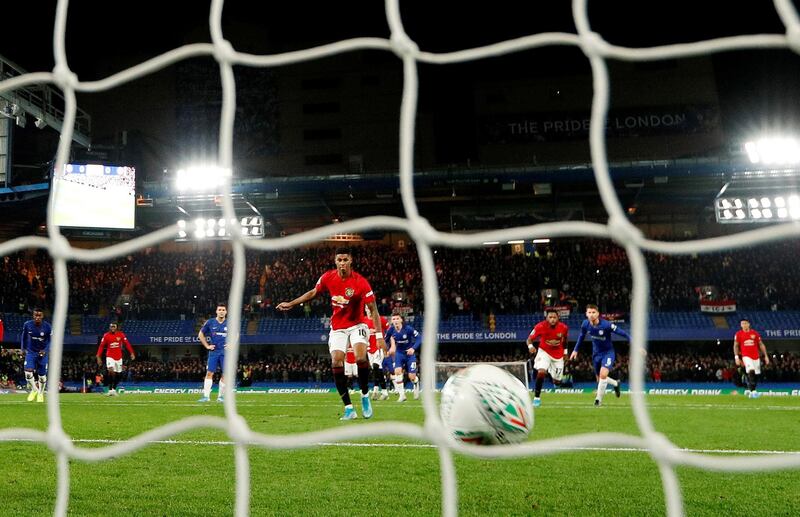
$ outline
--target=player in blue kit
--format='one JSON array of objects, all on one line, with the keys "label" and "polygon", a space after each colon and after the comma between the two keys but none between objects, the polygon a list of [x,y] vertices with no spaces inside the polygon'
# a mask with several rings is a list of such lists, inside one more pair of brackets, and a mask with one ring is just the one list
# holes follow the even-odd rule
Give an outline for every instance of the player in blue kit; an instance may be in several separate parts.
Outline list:
[{"label": "player in blue kit", "polygon": [[[43,313],[41,309],[35,308],[32,313],[33,319],[24,323],[21,335],[21,348],[25,354],[24,368],[27,384],[30,392],[26,400],[31,401],[44,402],[44,394],[46,387],[48,364],[48,355],[52,331],[51,325],[43,319]],[[38,376],[38,384],[33,376],[35,371]]]},{"label": "player in blue kit", "polygon": [[599,309],[596,305],[590,304],[586,306],[586,320],[582,323],[580,333],[570,357],[570,361],[576,359],[580,347],[588,333],[592,343],[592,361],[598,383],[597,394],[594,405],[600,406],[608,384],[613,387],[616,396],[620,398],[620,391],[619,382],[608,375],[613,368],[615,361],[615,352],[612,340],[612,334],[616,334],[630,340],[630,336],[623,330],[616,325],[600,317]]},{"label": "player in blue kit", "polygon": [[388,354],[394,357],[394,385],[399,395],[398,402],[406,401],[406,396],[404,384],[404,369],[407,373],[413,384],[413,395],[415,399],[419,399],[419,380],[417,374],[417,353],[421,344],[422,338],[421,334],[411,326],[405,323],[404,319],[400,314],[396,314],[391,317],[392,326],[386,331],[386,338],[391,344]]},{"label": "player in blue kit", "polygon": [[223,372],[220,377],[219,383],[218,402],[224,402],[224,389],[225,385],[224,374],[224,354],[226,343],[228,328],[227,317],[227,308],[226,304],[218,303],[216,309],[216,318],[208,319],[199,332],[198,336],[202,345],[209,351],[206,376],[204,380],[203,393],[203,397],[198,400],[198,402],[209,402],[213,383],[213,376],[218,367]]}]

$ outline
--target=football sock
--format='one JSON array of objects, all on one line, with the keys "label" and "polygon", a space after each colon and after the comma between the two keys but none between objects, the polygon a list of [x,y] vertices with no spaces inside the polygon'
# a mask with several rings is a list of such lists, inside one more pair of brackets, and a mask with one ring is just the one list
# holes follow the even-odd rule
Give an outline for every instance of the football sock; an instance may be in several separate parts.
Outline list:
[{"label": "football sock", "polygon": [[398,376],[395,376],[394,383],[395,389],[401,398],[406,395],[405,394],[405,388],[402,374]]},{"label": "football sock", "polygon": [[752,370],[747,373],[748,379],[748,389],[753,392],[756,388],[756,377],[755,372]]},{"label": "football sock", "polygon": [[26,379],[29,390],[32,391],[38,390],[34,376],[33,372],[26,371],[25,374]]},{"label": "football sock", "polygon": [[606,391],[607,387],[608,384],[607,379],[600,379],[598,383],[597,395],[596,399],[602,402],[602,401]]},{"label": "football sock", "polygon": [[219,384],[219,388],[218,397],[222,397],[224,396],[225,382],[221,380],[220,380]]},{"label": "football sock", "polygon": [[386,384],[382,369],[379,365],[373,365],[372,371],[375,379],[376,384],[380,387],[381,391],[386,389]]},{"label": "football sock", "polygon": [[608,385],[609,385],[613,387],[617,387],[618,385],[618,381],[610,377],[607,377],[606,380]]},{"label": "football sock", "polygon": [[209,399],[210,395],[213,382],[213,379],[206,378],[204,381],[203,392],[203,396]]},{"label": "football sock", "polygon": [[369,364],[366,360],[357,362],[358,375],[358,379],[359,385],[362,395],[367,395],[369,391],[369,381],[370,371]]},{"label": "football sock", "polygon": [[539,399],[541,392],[544,380],[544,376],[537,376],[535,384],[535,397]]},{"label": "football sock", "polygon": [[349,391],[347,385],[347,379],[344,373],[344,367],[333,367],[332,370],[335,383],[338,392],[345,406],[351,405],[351,401]]},{"label": "football sock", "polygon": [[40,393],[44,393],[46,388],[47,376],[45,375],[40,375],[39,377],[39,381],[38,392]]}]

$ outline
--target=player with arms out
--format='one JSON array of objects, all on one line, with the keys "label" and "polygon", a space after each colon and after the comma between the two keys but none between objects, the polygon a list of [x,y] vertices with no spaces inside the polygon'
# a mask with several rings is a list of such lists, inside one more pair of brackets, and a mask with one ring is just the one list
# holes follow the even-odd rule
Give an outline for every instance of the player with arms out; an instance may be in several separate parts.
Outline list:
[{"label": "player with arms out", "polygon": [[763,353],[765,366],[769,366],[769,359],[765,345],[759,333],[751,328],[749,319],[743,318],[740,322],[741,329],[735,335],[733,347],[735,362],[737,366],[744,366],[748,380],[748,388],[745,392],[745,395],[750,398],[758,398],[760,394],[756,391],[757,377],[761,374],[760,357],[760,353]]},{"label": "player with arms out", "polygon": [[[373,291],[367,279],[352,269],[352,254],[349,248],[337,248],[334,255],[335,268],[324,273],[313,288],[294,300],[279,303],[276,308],[282,311],[287,311],[297,305],[308,302],[324,292],[330,293],[332,312],[329,345],[333,375],[337,390],[346,408],[341,420],[357,419],[357,415],[351,401],[344,369],[345,354],[348,343],[352,343],[355,353],[363,414],[364,418],[369,418],[374,414],[369,396],[369,377],[370,371],[367,353],[369,330],[362,320],[366,305],[370,310],[375,327],[379,329],[381,325]],[[378,334],[376,338],[378,347],[385,351],[384,337]]]},{"label": "player with arms out", "polygon": [[[24,323],[21,334],[21,349],[25,352],[24,368],[27,384],[30,392],[26,400],[31,401],[44,402],[44,394],[46,387],[48,364],[48,356],[52,331],[51,325],[43,319],[43,311],[39,308],[34,308],[32,313],[33,319]],[[34,377],[34,371],[38,376],[38,384]]]},{"label": "player with arms out", "polygon": [[615,352],[612,340],[612,334],[616,334],[630,340],[630,335],[615,324],[601,318],[597,305],[589,304],[586,308],[586,320],[582,323],[579,337],[576,342],[574,350],[570,356],[570,360],[576,359],[581,345],[588,334],[592,343],[592,361],[598,384],[597,393],[594,405],[601,406],[603,398],[608,385],[613,386],[616,397],[620,397],[619,381],[608,376],[615,363]]},{"label": "player with arms out", "polygon": [[227,306],[223,303],[218,303],[216,307],[216,318],[208,319],[199,332],[198,336],[201,343],[209,352],[207,367],[207,372],[204,380],[203,391],[203,396],[197,402],[209,402],[213,383],[213,376],[218,367],[222,372],[219,381],[219,389],[217,401],[224,402],[224,389],[225,385],[224,372],[224,355],[227,337]]},{"label": "player with arms out", "polygon": [[108,396],[117,396],[118,375],[122,372],[123,356],[123,345],[127,348],[131,360],[135,360],[135,354],[132,347],[125,334],[118,330],[118,324],[114,322],[109,324],[109,331],[104,334],[97,351],[96,358],[98,366],[102,368],[102,356],[105,349],[106,351],[106,363],[109,381],[108,383],[109,389]]},{"label": "player with arms out", "polygon": [[[565,347],[569,330],[568,326],[559,320],[559,316],[557,310],[547,310],[545,320],[536,324],[527,339],[526,343],[530,354],[535,356],[533,366],[537,371],[533,403],[533,407],[541,407],[540,395],[546,374],[549,373],[555,386],[560,385],[564,370],[564,361]],[[534,343],[538,337],[540,341],[538,350]]]},{"label": "player with arms out", "polygon": [[[367,353],[373,376],[373,383],[374,381],[372,396],[374,398],[378,397],[378,391],[380,388],[380,400],[386,400],[389,396],[386,383],[386,379],[383,370],[383,363],[386,355],[382,349],[378,347],[376,336],[378,335],[368,307],[365,307],[366,311],[363,321],[369,328],[369,343]],[[382,335],[388,329],[390,325],[387,319],[383,316],[379,316],[381,324],[380,334]]]},{"label": "player with arms out", "polygon": [[390,340],[389,355],[394,357],[394,384],[398,394],[398,402],[404,402],[406,398],[404,378],[404,369],[407,373],[413,384],[413,395],[415,399],[419,399],[419,380],[417,374],[417,353],[422,341],[422,335],[416,330],[405,322],[403,316],[396,314],[391,317],[392,325],[386,333],[386,338]]}]

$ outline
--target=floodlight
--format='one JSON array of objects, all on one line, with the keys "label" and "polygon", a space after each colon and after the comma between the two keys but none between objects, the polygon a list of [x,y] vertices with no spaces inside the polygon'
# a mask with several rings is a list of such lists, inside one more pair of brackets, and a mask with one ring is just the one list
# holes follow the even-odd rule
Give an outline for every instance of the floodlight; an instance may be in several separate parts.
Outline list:
[{"label": "floodlight", "polygon": [[785,208],[780,208],[777,210],[777,214],[779,218],[786,218],[788,215],[788,210]]},{"label": "floodlight", "polygon": [[205,237],[205,233],[203,229],[196,229],[194,233],[195,238],[199,239],[203,239]]},{"label": "floodlight", "polygon": [[34,124],[36,128],[41,129],[42,129],[47,126],[47,122],[42,118],[37,117],[35,120]]},{"label": "floodlight", "polygon": [[186,238],[187,234],[185,231],[182,230],[178,232],[178,237],[181,238]]},{"label": "floodlight", "polygon": [[796,138],[784,137],[770,137],[744,143],[745,150],[751,163],[776,164],[793,164],[800,163],[800,144]]},{"label": "floodlight", "polygon": [[769,208],[765,208],[763,209],[762,210],[762,215],[765,219],[769,219],[773,217],[773,213],[771,209]]},{"label": "floodlight", "polygon": [[184,229],[186,226],[186,221],[181,219],[181,220],[176,221],[179,228]]},{"label": "floodlight", "polygon": [[785,207],[786,203],[784,198],[779,196],[774,199],[774,203],[776,207],[781,208]]},{"label": "floodlight", "polygon": [[762,197],[760,201],[761,201],[761,204],[762,208],[770,208],[771,206],[771,202],[770,198],[766,197]]}]

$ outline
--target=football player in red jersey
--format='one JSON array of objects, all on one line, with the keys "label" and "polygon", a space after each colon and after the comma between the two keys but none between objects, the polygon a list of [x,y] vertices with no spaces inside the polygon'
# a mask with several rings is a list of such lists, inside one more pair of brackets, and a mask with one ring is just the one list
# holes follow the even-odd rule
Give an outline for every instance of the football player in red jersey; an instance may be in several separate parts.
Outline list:
[{"label": "football player in red jersey", "polygon": [[764,343],[759,333],[751,328],[749,319],[743,318],[740,322],[741,330],[735,334],[733,349],[734,353],[735,362],[737,366],[744,366],[748,379],[748,388],[744,394],[750,398],[758,398],[759,395],[756,390],[757,380],[757,376],[761,374],[760,353],[763,353],[765,366],[769,366],[769,357]]},{"label": "football player in red jersey", "polygon": [[135,354],[131,345],[124,333],[118,330],[118,324],[113,322],[109,324],[109,331],[104,334],[97,351],[96,355],[98,366],[102,367],[102,357],[104,349],[106,349],[106,363],[108,374],[109,384],[108,382],[109,390],[108,395],[113,396],[117,395],[118,376],[122,373],[123,345],[127,348],[132,361],[135,359]]},{"label": "football player in red jersey", "polygon": [[[542,387],[546,374],[549,373],[555,385],[559,385],[563,376],[565,347],[567,341],[568,329],[567,325],[560,321],[557,310],[547,310],[546,319],[535,326],[528,337],[526,343],[530,354],[535,356],[533,368],[537,370],[533,406],[538,408],[541,404],[540,396]],[[541,339],[538,350],[534,343],[537,338]]]},{"label": "football player in red jersey", "polygon": [[[352,269],[352,251],[348,248],[337,248],[334,257],[336,268],[324,273],[312,289],[295,299],[279,303],[276,308],[282,311],[287,311],[297,305],[305,303],[326,292],[330,295],[332,313],[329,340],[333,375],[337,390],[345,406],[345,411],[342,420],[350,420],[358,418],[350,398],[344,368],[345,355],[348,343],[352,344],[355,352],[363,414],[364,418],[370,418],[373,412],[369,396],[369,381],[370,367],[367,355],[369,328],[362,322],[365,306],[369,307],[375,327],[380,328],[381,324],[373,292],[368,280]],[[383,336],[376,333],[376,340],[379,348],[386,349]]]}]

